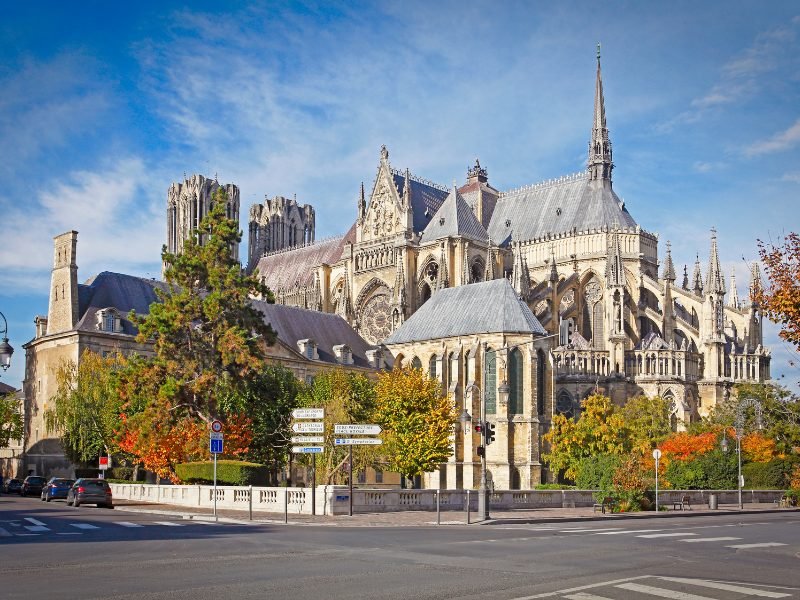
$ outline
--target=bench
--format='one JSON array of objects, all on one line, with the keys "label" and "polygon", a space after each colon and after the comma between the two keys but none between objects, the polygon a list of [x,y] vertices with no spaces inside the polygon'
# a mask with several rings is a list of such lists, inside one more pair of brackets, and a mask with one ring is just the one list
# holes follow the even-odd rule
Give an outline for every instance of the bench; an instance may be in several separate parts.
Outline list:
[{"label": "bench", "polygon": [[691,510],[690,502],[690,498],[688,495],[684,495],[679,501],[673,501],[673,510]]},{"label": "bench", "polygon": [[789,508],[795,505],[793,497],[788,496],[784,496],[779,499],[774,501],[777,506],[781,508]]},{"label": "bench", "polygon": [[601,503],[597,503],[593,504],[593,512],[601,511],[605,515],[607,508],[609,512],[613,512],[616,505],[616,500],[610,497],[605,497]]}]

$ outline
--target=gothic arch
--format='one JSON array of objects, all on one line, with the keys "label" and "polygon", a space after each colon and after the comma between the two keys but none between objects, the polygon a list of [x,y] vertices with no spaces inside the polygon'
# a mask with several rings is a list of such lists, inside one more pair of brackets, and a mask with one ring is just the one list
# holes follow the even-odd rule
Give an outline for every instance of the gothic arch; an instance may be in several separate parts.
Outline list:
[{"label": "gothic arch", "polygon": [[358,295],[355,304],[359,313],[363,308],[364,304],[381,288],[385,288],[386,294],[391,294],[391,288],[385,281],[373,276],[361,290]]},{"label": "gothic arch", "polygon": [[485,273],[485,261],[482,256],[475,256],[470,262],[470,269],[471,281],[474,283],[483,281]]}]

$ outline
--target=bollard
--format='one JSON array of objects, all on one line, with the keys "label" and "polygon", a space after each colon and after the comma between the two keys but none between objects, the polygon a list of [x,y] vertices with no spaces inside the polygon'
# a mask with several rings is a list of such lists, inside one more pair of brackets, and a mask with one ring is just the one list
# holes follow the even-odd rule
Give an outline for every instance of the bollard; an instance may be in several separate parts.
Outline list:
[{"label": "bollard", "polygon": [[470,504],[470,490],[466,490],[466,497],[467,519],[467,523],[469,526],[470,522],[470,509],[471,511]]},{"label": "bollard", "polygon": [[440,525],[440,491],[438,488],[436,491],[436,501],[437,521],[437,525]]}]

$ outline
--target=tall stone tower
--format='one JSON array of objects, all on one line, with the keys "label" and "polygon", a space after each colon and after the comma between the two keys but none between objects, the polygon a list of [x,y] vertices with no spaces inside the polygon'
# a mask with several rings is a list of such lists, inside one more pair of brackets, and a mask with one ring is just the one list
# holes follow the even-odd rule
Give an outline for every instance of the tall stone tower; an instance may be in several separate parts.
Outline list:
[{"label": "tall stone tower", "polygon": [[[184,179],[184,183],[172,183],[168,189],[167,208],[167,250],[172,253],[180,253],[186,240],[190,238],[193,230],[197,229],[203,218],[207,215],[211,208],[213,195],[221,186],[227,193],[227,216],[239,224],[239,215],[240,197],[239,188],[233,184],[220,184],[216,178],[212,180],[196,174]],[[238,243],[232,247],[232,258],[238,261],[239,255]]]},{"label": "tall stone tower", "polygon": [[71,330],[77,322],[79,313],[79,306],[76,255],[77,231],[70,231],[59,235],[54,238],[54,262],[51,277],[51,294],[48,312],[47,333],[52,334]]},{"label": "tall stone tower", "polygon": [[268,253],[295,247],[301,247],[313,243],[315,234],[315,210],[310,204],[299,205],[295,199],[288,199],[282,196],[277,196],[271,199],[265,198],[263,204],[253,204],[250,208],[249,218],[248,271],[252,272],[261,257]]}]

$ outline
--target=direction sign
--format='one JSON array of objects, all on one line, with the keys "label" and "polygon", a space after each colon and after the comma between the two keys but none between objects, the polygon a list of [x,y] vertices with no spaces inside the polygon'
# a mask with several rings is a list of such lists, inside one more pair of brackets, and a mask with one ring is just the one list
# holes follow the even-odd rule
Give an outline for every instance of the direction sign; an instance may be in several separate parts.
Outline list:
[{"label": "direction sign", "polygon": [[381,445],[383,442],[383,440],[376,438],[334,438],[334,445]]},{"label": "direction sign", "polygon": [[334,424],[334,433],[339,434],[362,435],[372,435],[381,433],[382,429],[379,425],[371,424]]},{"label": "direction sign", "polygon": [[292,411],[292,417],[295,419],[324,419],[324,408],[297,408]]},{"label": "direction sign", "polygon": [[301,453],[322,453],[325,449],[321,446],[292,446],[292,453],[298,454]]},{"label": "direction sign", "polygon": [[296,444],[321,444],[325,441],[323,436],[291,436],[291,443]]},{"label": "direction sign", "polygon": [[304,422],[302,423],[294,423],[292,426],[292,431],[296,433],[324,433],[324,422]]},{"label": "direction sign", "polygon": [[661,457],[662,453],[660,449],[654,449],[652,454],[654,459],[658,461]]},{"label": "direction sign", "polygon": [[210,439],[210,454],[223,454],[223,435],[220,433],[212,432]]},{"label": "direction sign", "polygon": [[212,432],[221,432],[222,430],[223,425],[221,421],[217,420],[213,420],[211,424],[211,428]]}]

